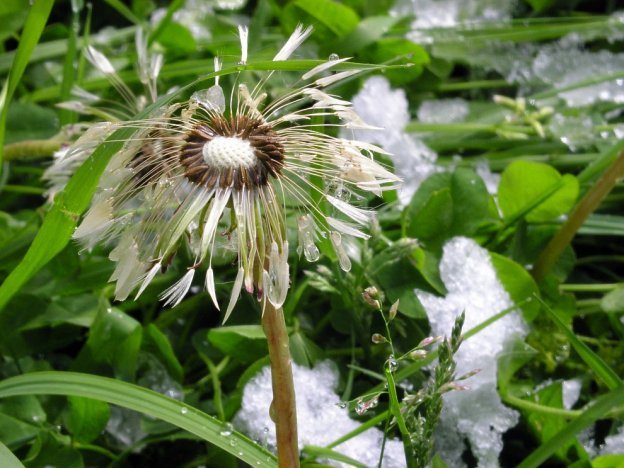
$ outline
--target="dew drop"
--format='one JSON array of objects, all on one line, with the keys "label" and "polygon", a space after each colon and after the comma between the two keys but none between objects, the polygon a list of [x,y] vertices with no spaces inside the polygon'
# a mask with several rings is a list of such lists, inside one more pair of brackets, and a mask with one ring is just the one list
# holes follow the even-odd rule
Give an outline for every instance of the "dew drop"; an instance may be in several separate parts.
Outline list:
[{"label": "dew drop", "polygon": [[220,435],[225,437],[229,437],[233,433],[234,429],[233,425],[230,423],[225,423],[221,431],[220,430]]},{"label": "dew drop", "polygon": [[180,411],[183,415],[188,413],[188,408],[184,407],[182,407]]},{"label": "dew drop", "polygon": [[345,402],[340,402],[339,407],[344,409],[345,408],[347,407],[347,403]]},{"label": "dew drop", "polygon": [[388,368],[390,371],[391,372],[395,372],[398,366],[398,362],[394,356],[395,355],[390,355],[386,363]]},{"label": "dew drop", "polygon": [[234,447],[234,445],[235,447],[237,443],[236,438],[235,440],[234,438],[230,440],[230,446]]},{"label": "dew drop", "polygon": [[329,55],[329,61],[335,61],[340,59],[339,55],[335,53],[333,53]]}]

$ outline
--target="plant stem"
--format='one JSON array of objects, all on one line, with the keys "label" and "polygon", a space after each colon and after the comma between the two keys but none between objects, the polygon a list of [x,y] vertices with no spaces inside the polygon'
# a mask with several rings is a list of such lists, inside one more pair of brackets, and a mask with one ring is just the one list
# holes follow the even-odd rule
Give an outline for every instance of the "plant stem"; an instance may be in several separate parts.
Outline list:
[{"label": "plant stem", "polygon": [[567,220],[550,241],[540,255],[536,263],[532,273],[535,279],[539,281],[543,279],[546,274],[556,262],[565,249],[570,243],[589,215],[595,211],[604,197],[608,194],[615,185],[620,177],[624,174],[624,152],[621,152],[617,158],[610,167],[605,170],[601,177],[597,182],[586,194],[577,205]]},{"label": "plant stem", "polygon": [[262,320],[263,329],[267,338],[272,375],[273,401],[271,405],[271,415],[276,425],[278,464],[279,468],[296,468],[300,466],[299,459],[295,397],[294,385],[289,348],[289,340],[282,309],[276,309],[267,299]]},{"label": "plant stem", "polygon": [[27,140],[8,144],[4,146],[4,159],[8,161],[13,160],[35,158],[46,156],[52,156],[54,152],[60,149],[63,143],[63,141],[57,137],[52,137],[54,138],[43,140]]}]

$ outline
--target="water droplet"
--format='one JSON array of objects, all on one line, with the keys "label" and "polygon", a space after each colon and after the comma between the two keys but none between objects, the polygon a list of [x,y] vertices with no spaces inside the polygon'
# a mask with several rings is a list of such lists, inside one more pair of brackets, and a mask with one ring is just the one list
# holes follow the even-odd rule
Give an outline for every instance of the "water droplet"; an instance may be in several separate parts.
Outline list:
[{"label": "water droplet", "polygon": [[329,55],[329,61],[335,61],[340,59],[339,55],[335,53],[333,53]]},{"label": "water droplet", "polygon": [[235,445],[236,447],[237,441],[237,440],[233,438],[230,441],[230,446],[234,447]]},{"label": "water droplet", "polygon": [[188,408],[184,407],[182,407],[180,411],[183,415],[188,413]]},{"label": "water droplet", "polygon": [[340,402],[339,407],[344,409],[345,408],[347,407],[347,403],[345,402]]},{"label": "water droplet", "polygon": [[398,366],[398,362],[394,356],[395,355],[390,355],[386,363],[387,367],[390,371],[391,372],[395,372]]},{"label": "water droplet", "polygon": [[220,430],[220,435],[226,437],[227,437],[233,434],[234,428],[232,424],[228,422],[229,423],[225,423],[221,431]]},{"label": "water droplet", "polygon": [[269,432],[269,427],[265,426],[263,429],[263,433],[268,434]]},{"label": "water droplet", "polygon": [[377,396],[369,400],[365,401],[361,399],[357,401],[355,409],[356,413],[360,416],[364,414],[369,410],[377,406],[378,402],[378,398]]}]

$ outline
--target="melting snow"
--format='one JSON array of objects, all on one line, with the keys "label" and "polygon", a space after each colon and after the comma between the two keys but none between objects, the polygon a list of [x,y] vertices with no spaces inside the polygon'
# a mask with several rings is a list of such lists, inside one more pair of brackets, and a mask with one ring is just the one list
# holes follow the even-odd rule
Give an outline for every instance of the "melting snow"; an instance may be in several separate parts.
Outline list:
[{"label": "melting snow", "polygon": [[[469,390],[461,392],[452,392],[445,395],[440,427],[436,435],[436,444],[449,466],[463,466],[461,459],[464,438],[468,440],[480,467],[498,467],[498,458],[503,445],[501,435],[518,422],[518,413],[502,404],[496,388],[496,357],[507,341],[526,336],[527,327],[520,315],[512,312],[483,330],[479,334],[464,342],[456,355],[457,371],[460,375],[475,369],[482,370],[468,381]],[[514,304],[497,277],[487,251],[470,239],[457,236],[446,243],[440,265],[441,276],[448,290],[447,297],[439,297],[417,290],[417,296],[427,311],[433,335],[448,335],[458,314],[464,309],[466,316],[464,330],[469,329],[507,308]]]},{"label": "melting snow", "polygon": [[[359,422],[353,420],[349,417],[348,409],[340,406],[340,398],[335,392],[338,383],[339,375],[332,361],[323,361],[312,369],[292,364],[297,401],[298,432],[300,449],[305,445],[325,446],[360,426]],[[247,383],[244,389],[241,408],[234,421],[236,428],[244,432],[274,450],[276,442],[275,429],[269,415],[269,407],[272,397],[270,368],[266,367]],[[367,466],[377,466],[383,438],[382,430],[372,428],[338,446],[334,450],[359,461]],[[406,466],[402,442],[389,439],[385,443],[383,468],[401,468]],[[326,460],[332,466],[347,466],[335,461]]]}]

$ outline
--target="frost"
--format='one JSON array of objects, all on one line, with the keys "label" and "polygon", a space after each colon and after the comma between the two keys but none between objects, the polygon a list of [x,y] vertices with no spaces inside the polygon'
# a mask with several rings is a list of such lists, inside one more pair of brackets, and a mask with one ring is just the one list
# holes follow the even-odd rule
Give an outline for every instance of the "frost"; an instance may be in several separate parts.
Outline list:
[{"label": "frost", "polygon": [[568,380],[564,380],[562,383],[562,389],[563,405],[565,409],[571,409],[578,399],[579,398],[582,386],[582,382],[578,379],[572,379]]},{"label": "frost", "polygon": [[[340,398],[335,392],[338,383],[339,375],[331,361],[323,361],[312,369],[293,364],[294,381],[297,398],[297,416],[300,423],[298,430],[300,448],[306,445],[325,446],[361,425],[350,418],[347,409],[340,406]],[[247,383],[244,389],[241,408],[234,421],[236,428],[245,432],[271,449],[275,449],[276,439],[274,425],[269,416],[269,405],[272,399],[270,368],[266,367]],[[377,466],[378,460],[383,439],[383,433],[378,429],[372,428],[333,449],[359,461],[366,466]],[[402,443],[396,440],[387,440],[385,446],[383,468],[398,468],[406,466]],[[333,466],[346,466],[334,461],[325,461]]]},{"label": "frost", "polygon": [[[525,336],[528,328],[519,314],[512,312],[483,330],[473,338],[464,342],[456,355],[457,371],[460,375],[475,369],[482,369],[479,373],[466,382],[471,389],[463,392],[452,392],[445,395],[440,427],[437,432],[436,442],[449,466],[462,466],[460,442],[464,437],[469,441],[471,448],[481,467],[498,467],[498,457],[502,448],[502,434],[518,422],[518,413],[502,404],[496,388],[496,357],[507,341]],[[468,238],[456,237],[446,243],[440,265],[440,273],[448,291],[447,297],[438,297],[422,291],[416,291],[417,296],[427,311],[433,335],[443,335],[448,334],[457,315],[463,310],[466,315],[464,329],[469,329],[507,308],[514,304],[497,277],[487,251]]]},{"label": "frost", "polygon": [[469,113],[468,101],[458,98],[453,99],[427,100],[422,102],[417,112],[417,117],[420,122],[427,123],[450,123],[463,121]]}]

